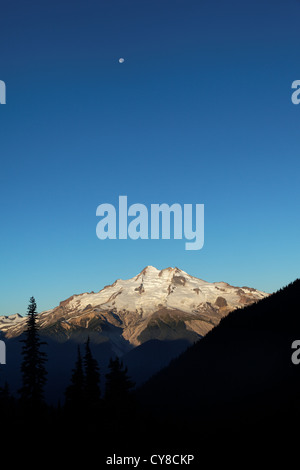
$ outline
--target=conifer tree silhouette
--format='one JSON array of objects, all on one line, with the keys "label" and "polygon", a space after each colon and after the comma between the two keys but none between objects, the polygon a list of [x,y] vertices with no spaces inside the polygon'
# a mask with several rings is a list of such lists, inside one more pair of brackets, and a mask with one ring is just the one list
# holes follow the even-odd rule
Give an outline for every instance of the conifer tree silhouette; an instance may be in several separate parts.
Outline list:
[{"label": "conifer tree silhouette", "polygon": [[19,390],[20,398],[20,402],[24,408],[29,408],[32,410],[38,410],[44,403],[44,388],[46,381],[47,372],[44,364],[47,360],[45,352],[41,351],[41,346],[47,343],[41,341],[39,336],[38,327],[36,322],[37,312],[37,305],[34,297],[31,297],[28,305],[27,322],[27,327],[25,331],[25,339],[21,340],[24,344],[22,350],[23,361],[21,365],[22,381],[22,386]]},{"label": "conifer tree silhouette", "polygon": [[90,347],[90,340],[88,336],[85,347],[85,351],[84,360],[83,359],[85,373],[84,382],[84,389],[86,402],[89,406],[97,404],[100,402],[100,397],[101,395],[99,383],[100,383],[100,378],[99,367],[97,361],[93,358]]},{"label": "conifer tree silhouette", "polygon": [[121,362],[117,356],[115,359],[110,358],[109,366],[110,372],[106,374],[106,383],[105,400],[109,403],[122,403],[129,402],[131,394],[130,393],[135,384],[129,377],[127,373],[128,372],[127,367],[124,367],[122,361]]},{"label": "conifer tree silhouette", "polygon": [[65,404],[67,408],[75,408],[79,410],[83,408],[85,395],[84,391],[84,387],[85,379],[84,374],[81,354],[79,345],[77,351],[77,358],[74,369],[73,368],[71,379],[71,384],[67,388],[65,394],[65,400],[66,398]]}]

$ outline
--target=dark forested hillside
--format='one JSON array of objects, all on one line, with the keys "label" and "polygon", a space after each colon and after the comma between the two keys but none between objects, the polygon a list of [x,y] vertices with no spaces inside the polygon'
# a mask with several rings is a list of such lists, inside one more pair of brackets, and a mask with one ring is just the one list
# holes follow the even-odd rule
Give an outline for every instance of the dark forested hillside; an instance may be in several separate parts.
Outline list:
[{"label": "dark forested hillside", "polygon": [[206,427],[226,429],[257,422],[269,426],[274,421],[278,423],[285,420],[288,427],[295,420],[300,406],[300,367],[293,364],[291,358],[293,351],[291,347],[294,340],[300,339],[300,280],[297,280],[286,287],[253,305],[233,311],[216,327],[201,340],[192,346],[177,359],[172,361],[169,367],[162,370],[143,386],[138,393],[139,400],[152,411],[167,414],[178,423],[191,424],[196,420]]}]

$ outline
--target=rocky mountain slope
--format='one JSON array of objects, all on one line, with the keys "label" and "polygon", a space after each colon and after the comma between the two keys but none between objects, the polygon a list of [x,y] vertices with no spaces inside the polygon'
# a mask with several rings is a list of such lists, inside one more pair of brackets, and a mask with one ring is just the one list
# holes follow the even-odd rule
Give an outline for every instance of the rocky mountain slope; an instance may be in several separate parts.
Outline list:
[{"label": "rocky mountain slope", "polygon": [[[93,343],[110,342],[114,352],[122,354],[136,346],[153,339],[167,340],[182,339],[192,342],[203,336],[231,311],[253,303],[269,295],[249,287],[235,287],[223,282],[210,283],[192,276],[177,268],[168,268],[159,270],[152,266],[148,266],[136,276],[128,280],[119,279],[96,293],[92,292],[73,296],[63,301],[54,309],[40,313],[38,319],[42,334],[62,343],[70,339],[80,342],[84,341],[88,333]],[[13,338],[23,333],[27,319],[17,314],[9,317],[0,316],[0,329],[6,338]]]}]

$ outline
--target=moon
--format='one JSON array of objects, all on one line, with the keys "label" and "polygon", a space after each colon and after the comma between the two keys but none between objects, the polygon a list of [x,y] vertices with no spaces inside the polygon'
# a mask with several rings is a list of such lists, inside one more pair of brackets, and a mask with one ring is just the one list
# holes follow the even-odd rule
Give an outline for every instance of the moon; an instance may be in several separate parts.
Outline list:
[{"label": "moon", "polygon": [[126,59],[122,58],[119,58],[119,63],[124,63],[124,60]]}]

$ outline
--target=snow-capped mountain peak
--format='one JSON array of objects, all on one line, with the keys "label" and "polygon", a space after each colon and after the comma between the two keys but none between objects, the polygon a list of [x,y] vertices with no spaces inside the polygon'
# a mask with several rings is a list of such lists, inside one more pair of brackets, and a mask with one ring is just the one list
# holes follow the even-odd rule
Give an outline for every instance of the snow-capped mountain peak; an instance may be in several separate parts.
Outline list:
[{"label": "snow-capped mountain peak", "polygon": [[[269,295],[249,287],[238,288],[223,282],[211,283],[197,278],[176,267],[170,267],[160,270],[152,266],[146,266],[141,272],[132,278],[126,280],[118,279],[112,284],[106,286],[97,293],[92,292],[74,295],[63,301],[56,307],[39,315],[39,326],[45,334],[57,335],[64,340],[87,330],[92,331],[94,340],[105,338],[119,343],[123,341],[128,342],[134,346],[154,337],[161,339],[167,338],[172,339],[183,336],[193,340],[204,335],[226,315],[232,310],[257,301]],[[9,337],[17,336],[23,332],[26,324],[26,319],[18,315],[9,317],[0,317],[0,329]]]}]

